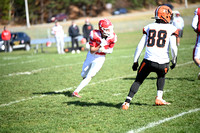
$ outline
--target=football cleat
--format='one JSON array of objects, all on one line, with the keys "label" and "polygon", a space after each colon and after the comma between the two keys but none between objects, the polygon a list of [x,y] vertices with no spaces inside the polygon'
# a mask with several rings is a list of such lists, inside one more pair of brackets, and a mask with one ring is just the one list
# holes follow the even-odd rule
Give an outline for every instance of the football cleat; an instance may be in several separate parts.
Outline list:
[{"label": "football cleat", "polygon": [[155,104],[159,106],[160,105],[167,105],[171,104],[171,103],[164,101],[166,100],[160,99],[157,97],[156,96]]},{"label": "football cleat", "polygon": [[198,80],[200,80],[200,72],[198,75]]},{"label": "football cleat", "polygon": [[128,110],[129,106],[129,103],[128,102],[124,102],[122,105],[122,110]]},{"label": "football cleat", "polygon": [[73,92],[72,95],[72,96],[76,97],[81,98],[80,94],[79,96],[77,92]]}]

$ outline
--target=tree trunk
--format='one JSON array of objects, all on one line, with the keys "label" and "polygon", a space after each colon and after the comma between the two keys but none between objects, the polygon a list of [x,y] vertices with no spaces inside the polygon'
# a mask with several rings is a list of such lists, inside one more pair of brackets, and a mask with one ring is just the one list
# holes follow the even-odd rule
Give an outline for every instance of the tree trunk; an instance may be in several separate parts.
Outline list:
[{"label": "tree trunk", "polygon": [[41,23],[45,22],[44,21],[44,7],[43,0],[40,0],[41,10],[40,8],[41,13],[40,11],[41,15]]}]

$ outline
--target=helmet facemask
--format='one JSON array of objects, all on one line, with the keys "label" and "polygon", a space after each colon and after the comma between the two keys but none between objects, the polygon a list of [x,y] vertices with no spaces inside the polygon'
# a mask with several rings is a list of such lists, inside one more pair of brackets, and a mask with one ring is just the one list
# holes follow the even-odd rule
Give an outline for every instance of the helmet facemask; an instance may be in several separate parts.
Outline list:
[{"label": "helmet facemask", "polygon": [[113,33],[113,26],[108,26],[110,27],[106,28],[101,27],[101,31],[103,35],[108,37],[112,35]]},{"label": "helmet facemask", "polygon": [[110,21],[111,20],[105,19],[103,19],[99,21],[99,29],[103,35],[108,37],[112,35],[114,33],[113,29],[114,27]]}]

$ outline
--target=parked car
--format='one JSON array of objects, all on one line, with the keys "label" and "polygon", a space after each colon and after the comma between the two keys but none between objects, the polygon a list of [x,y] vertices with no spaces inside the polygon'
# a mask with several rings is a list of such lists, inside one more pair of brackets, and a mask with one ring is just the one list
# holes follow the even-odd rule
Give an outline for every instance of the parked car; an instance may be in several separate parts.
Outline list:
[{"label": "parked car", "polygon": [[1,37],[1,33],[0,36],[0,51],[4,51],[5,49],[4,42]]},{"label": "parked car", "polygon": [[48,23],[53,22],[55,22],[55,20],[60,21],[67,21],[68,17],[66,14],[63,13],[59,13],[61,14],[54,15],[47,20]]},{"label": "parked car", "polygon": [[127,9],[125,8],[119,8],[117,9],[111,14],[115,15],[126,14],[127,13]]},{"label": "parked car", "polygon": [[[16,49],[23,49],[27,51],[29,51],[31,47],[31,43],[30,45],[31,39],[26,33],[22,32],[12,32],[11,34],[10,47],[11,45],[10,50],[11,51],[12,51]],[[2,40],[1,35],[0,33],[0,51],[4,51],[5,49],[5,47]]]}]

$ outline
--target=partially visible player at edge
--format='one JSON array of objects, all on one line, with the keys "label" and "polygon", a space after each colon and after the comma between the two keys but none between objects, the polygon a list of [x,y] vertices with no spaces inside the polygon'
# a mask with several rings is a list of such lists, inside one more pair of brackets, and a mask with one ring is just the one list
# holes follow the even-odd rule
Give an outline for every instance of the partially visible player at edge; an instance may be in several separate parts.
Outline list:
[{"label": "partially visible player at edge", "polygon": [[155,11],[155,16],[156,22],[148,25],[143,28],[143,35],[138,45],[134,55],[134,62],[132,67],[133,71],[136,71],[138,67],[138,60],[144,47],[146,47],[145,55],[143,60],[137,72],[137,75],[135,81],[130,88],[129,94],[128,95],[125,101],[122,105],[122,110],[127,110],[132,99],[138,90],[140,86],[146,78],[151,72],[155,72],[157,75],[157,94],[155,102],[156,105],[166,105],[171,104],[163,100],[163,90],[165,82],[165,76],[169,69],[170,58],[169,57],[169,47],[170,45],[172,56],[172,61],[171,59],[172,65],[170,66],[172,70],[176,66],[177,56],[176,36],[178,36],[178,31],[176,27],[170,24],[169,23],[171,19],[172,15],[172,10],[167,6],[159,6]]},{"label": "partially visible player at edge", "polygon": [[90,48],[90,52],[89,50],[86,59],[83,64],[82,69],[81,75],[83,78],[82,82],[81,82],[77,88],[73,93],[72,96],[79,97],[79,98],[81,97],[78,93],[86,86],[101,68],[104,63],[106,54],[109,54],[113,52],[113,49],[115,44],[117,40],[117,35],[114,33],[113,28],[114,27],[110,20],[106,19],[103,19],[98,22],[99,30],[94,30],[90,32],[90,42],[89,40]]},{"label": "partially visible player at edge", "polygon": [[[195,46],[193,50],[193,59],[195,63],[199,68],[200,66],[200,8],[197,8],[194,13],[194,15],[192,23],[192,27],[197,34],[197,37]],[[200,80],[200,72],[198,75],[198,79]]]}]

